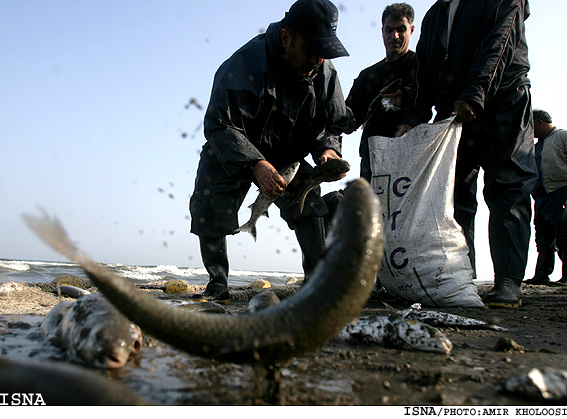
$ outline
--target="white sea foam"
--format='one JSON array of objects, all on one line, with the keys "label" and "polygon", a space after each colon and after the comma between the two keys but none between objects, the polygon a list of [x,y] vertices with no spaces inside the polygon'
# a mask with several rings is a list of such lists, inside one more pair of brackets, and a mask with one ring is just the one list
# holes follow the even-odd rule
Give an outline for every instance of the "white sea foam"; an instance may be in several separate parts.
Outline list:
[{"label": "white sea foam", "polygon": [[[49,281],[61,275],[73,275],[84,276],[82,269],[75,263],[61,262],[26,261],[0,259],[0,269],[6,270],[0,278],[0,282],[11,281]],[[173,265],[146,266],[138,265],[102,264],[108,269],[121,276],[137,282],[153,282],[174,279],[179,279],[201,284],[207,284],[209,277],[207,270],[201,267],[180,267]],[[290,277],[303,277],[301,273],[231,270],[229,272],[229,284],[234,285],[245,285],[257,279],[265,279],[274,285],[284,285]]]},{"label": "white sea foam", "polygon": [[0,261],[0,268],[2,268],[21,272],[26,271],[30,269],[30,264],[25,262],[19,261]]}]

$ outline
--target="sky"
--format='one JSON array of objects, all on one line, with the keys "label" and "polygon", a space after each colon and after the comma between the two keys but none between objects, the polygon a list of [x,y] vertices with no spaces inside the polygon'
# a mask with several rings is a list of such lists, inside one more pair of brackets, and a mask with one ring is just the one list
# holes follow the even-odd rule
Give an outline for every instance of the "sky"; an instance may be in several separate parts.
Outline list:
[{"label": "sky", "polygon": [[[219,65],[248,40],[265,30],[269,23],[281,20],[293,2],[289,0],[195,1],[99,0],[95,2],[64,0],[0,1],[0,94],[3,100],[0,115],[0,259],[61,261],[65,260],[40,241],[23,222],[22,213],[39,215],[39,206],[60,219],[73,241],[95,260],[108,263],[202,267],[197,237],[189,232],[188,200],[192,192],[200,148],[205,141],[202,128],[203,110],[207,105],[214,74]],[[562,13],[564,0],[531,1],[531,15],[526,24],[530,52],[533,107],[547,109],[557,127],[565,127],[563,69],[567,67],[567,58],[562,52],[565,41]],[[338,71],[345,98],[360,71],[385,57],[381,34],[381,13],[389,1],[365,0],[334,1],[339,8],[338,35],[351,56],[333,60]],[[230,267],[239,270],[301,272],[301,254],[294,235],[281,220],[276,207],[258,223],[258,242],[244,232],[228,238]],[[481,208],[477,218],[478,278],[489,280],[494,276],[487,242],[487,212],[480,195]],[[360,130],[343,138],[343,156],[353,166],[345,180],[323,186],[323,193],[344,187],[347,181],[358,177]],[[415,50],[422,18],[434,0],[410,1],[416,12],[415,31],[410,48]],[[239,215],[242,224],[250,216],[247,206],[255,199],[258,190],[252,187]],[[537,257],[533,236],[526,276],[531,278]],[[551,279],[559,279],[559,271]]]}]

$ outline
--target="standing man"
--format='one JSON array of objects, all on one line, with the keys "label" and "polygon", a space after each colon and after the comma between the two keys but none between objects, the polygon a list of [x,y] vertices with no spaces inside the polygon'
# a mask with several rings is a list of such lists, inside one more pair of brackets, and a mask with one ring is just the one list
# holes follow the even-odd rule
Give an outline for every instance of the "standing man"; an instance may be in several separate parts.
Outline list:
[{"label": "standing man", "polygon": [[193,194],[190,200],[191,232],[199,236],[202,259],[210,277],[204,293],[196,294],[194,298],[225,300],[230,298],[228,290],[228,259],[226,249],[226,235],[234,233],[238,226],[237,213],[253,181],[266,195],[274,197],[283,217],[295,232],[303,254],[303,265],[306,281],[324,249],[324,233],[323,216],[328,212],[318,189],[308,195],[303,213],[289,207],[281,195],[287,185],[277,171],[290,163],[302,161],[296,178],[306,177],[313,168],[303,160],[310,153],[317,164],[323,164],[331,159],[339,158],[341,151],[340,134],[346,125],[346,109],[337,73],[330,59],[349,55],[336,35],[338,11],[334,4],[327,0],[297,0],[282,21],[270,24],[265,34],[258,35],[242,47],[223,63],[215,75],[211,96],[204,122],[206,142],[202,150]]},{"label": "standing man", "polygon": [[455,115],[455,121],[464,123],[458,152],[455,185],[455,219],[463,227],[474,269],[474,220],[477,208],[476,187],[479,167],[484,168],[484,197],[490,211],[489,240],[495,275],[494,286],[484,298],[485,305],[492,307],[517,307],[521,305],[521,285],[525,272],[530,235],[531,209],[530,195],[537,177],[534,156],[530,85],[528,77],[529,64],[524,22],[529,16],[529,0],[437,0],[427,13],[423,21],[420,38],[416,50],[418,64],[413,92],[415,110],[406,117],[406,125],[399,134],[418,124],[428,122],[432,116],[432,106],[437,110],[436,121]]},{"label": "standing man", "polygon": [[386,7],[382,15],[382,36],[386,52],[386,57],[377,63],[363,70],[355,80],[346,101],[347,106],[352,112],[352,117],[347,134],[357,129],[365,122],[371,102],[384,88],[397,79],[401,79],[401,88],[388,96],[394,98],[397,110],[385,110],[380,106],[375,110],[364,126],[359,152],[361,157],[360,176],[370,182],[372,175],[369,155],[368,138],[375,135],[393,137],[403,122],[403,112],[407,105],[409,90],[414,78],[415,53],[409,50],[409,45],[414,29],[414,9],[406,3],[396,3]]},{"label": "standing man", "polygon": [[567,285],[567,217],[565,209],[567,202],[567,131],[558,129],[553,125],[551,116],[543,110],[533,110],[534,135],[538,140],[535,146],[535,156],[539,178],[532,193],[535,203],[534,207],[535,213],[534,219],[535,233],[535,238],[538,254],[535,276],[524,283],[535,285],[546,285],[550,283],[549,275],[554,271],[555,253],[559,248],[559,256],[563,264],[561,280],[556,284]]}]

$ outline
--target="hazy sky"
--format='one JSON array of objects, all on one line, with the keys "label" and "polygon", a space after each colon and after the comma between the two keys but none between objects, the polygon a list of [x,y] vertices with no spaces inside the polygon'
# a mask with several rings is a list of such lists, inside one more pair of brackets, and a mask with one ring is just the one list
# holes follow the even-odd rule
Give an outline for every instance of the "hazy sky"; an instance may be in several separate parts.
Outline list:
[{"label": "hazy sky", "polygon": [[[0,1],[0,44],[1,48],[0,89],[3,105],[0,114],[0,134],[2,149],[0,156],[0,259],[64,260],[36,238],[23,223],[21,213],[38,214],[37,205],[60,218],[73,240],[97,261],[112,263],[202,267],[197,237],[189,233],[188,198],[192,192],[200,147],[204,143],[201,108],[207,105],[214,72],[229,55],[273,22],[282,19],[292,0],[192,1],[101,0],[97,1]],[[549,111],[558,127],[567,127],[567,116],[563,113],[564,91],[563,72],[567,65],[563,49],[565,38],[562,14],[565,2],[560,0],[531,1],[532,16],[526,21],[530,51],[533,104]],[[385,57],[380,31],[381,12],[391,1],[347,0],[334,2],[340,9],[338,35],[352,56],[335,60],[345,97],[359,71]],[[229,238],[229,258],[233,269],[301,272],[301,257],[294,233],[281,221],[276,207],[258,224],[258,243],[244,232]],[[479,276],[489,279],[493,276],[486,240],[486,212],[483,207],[477,221]],[[343,137],[344,157],[354,166],[346,180],[359,177],[359,132]],[[434,0],[410,2],[416,10],[416,30],[410,48],[417,43],[421,18]],[[257,194],[253,187],[239,214],[242,223],[250,217],[247,206]],[[532,275],[536,256],[533,238],[527,275]],[[323,192],[344,187],[344,181],[326,185]]]}]

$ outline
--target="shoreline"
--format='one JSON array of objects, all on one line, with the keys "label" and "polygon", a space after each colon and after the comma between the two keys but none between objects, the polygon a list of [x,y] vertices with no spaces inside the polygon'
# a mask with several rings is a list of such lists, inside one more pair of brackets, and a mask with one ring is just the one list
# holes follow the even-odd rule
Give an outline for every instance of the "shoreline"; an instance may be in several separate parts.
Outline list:
[{"label": "shoreline", "polygon": [[[567,287],[524,286],[524,305],[516,309],[442,308],[437,310],[492,322],[508,329],[505,333],[489,330],[441,329],[454,345],[450,355],[394,349],[373,345],[351,344],[335,339],[313,352],[290,360],[282,370],[282,398],[285,405],[358,405],[454,406],[549,405],[545,400],[502,391],[501,386],[506,379],[521,374],[526,374],[533,368],[560,368],[567,363]],[[224,363],[192,356],[145,335],[141,359],[138,364],[130,363],[119,373],[101,373],[123,382],[150,403],[160,405],[264,405],[255,392],[257,373],[251,366]],[[51,362],[41,350],[40,341],[30,338],[42,319],[61,298],[51,294],[44,286],[24,285],[19,289],[0,293],[0,346],[3,357],[10,359],[27,359]],[[371,298],[363,310],[362,315],[388,315],[389,310],[381,299]],[[228,313],[245,311],[246,301],[233,301],[225,307]],[[150,291],[158,298],[173,299],[160,291]],[[504,349],[498,346],[503,340],[516,343]],[[486,292],[491,286],[479,285],[480,292]],[[396,308],[404,308],[395,302],[386,301]]]}]

